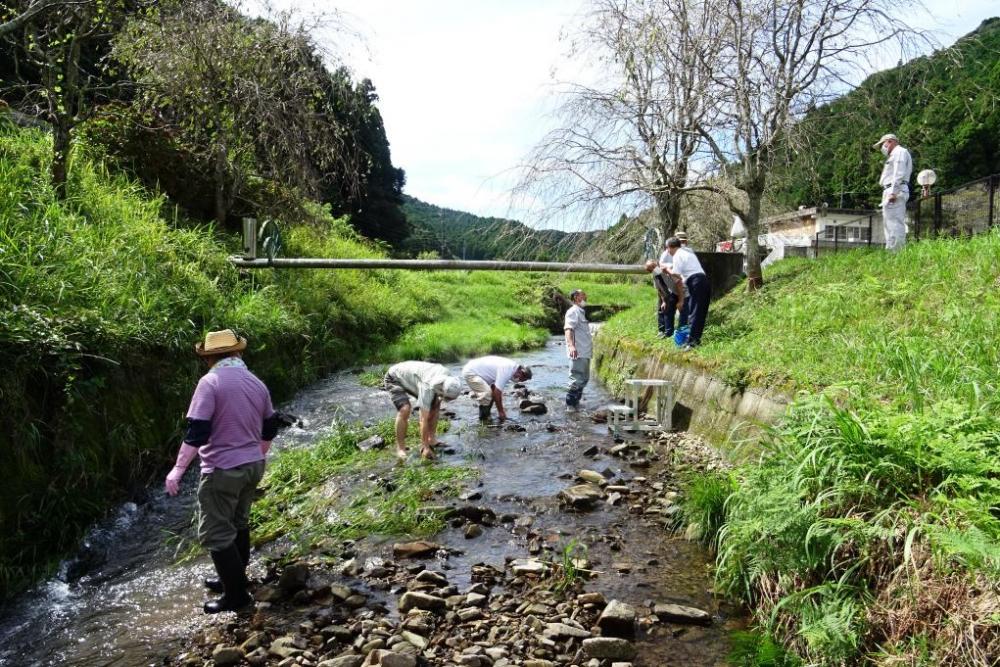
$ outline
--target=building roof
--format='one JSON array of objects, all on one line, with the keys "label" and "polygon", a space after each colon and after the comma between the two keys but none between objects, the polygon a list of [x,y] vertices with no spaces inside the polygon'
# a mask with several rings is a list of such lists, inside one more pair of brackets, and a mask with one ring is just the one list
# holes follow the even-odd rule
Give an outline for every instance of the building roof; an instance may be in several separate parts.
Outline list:
[{"label": "building roof", "polygon": [[797,210],[787,212],[766,217],[763,221],[765,225],[769,225],[789,221],[799,220],[810,217],[829,215],[850,215],[860,217],[866,216],[877,212],[878,211],[863,209],[848,209],[814,206],[812,207],[803,207]]}]

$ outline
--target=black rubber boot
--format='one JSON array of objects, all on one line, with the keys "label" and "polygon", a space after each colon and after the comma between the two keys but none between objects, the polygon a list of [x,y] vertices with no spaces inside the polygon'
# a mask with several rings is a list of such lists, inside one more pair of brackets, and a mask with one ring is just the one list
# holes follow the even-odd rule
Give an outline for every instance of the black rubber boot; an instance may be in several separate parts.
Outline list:
[{"label": "black rubber boot", "polygon": [[224,593],[220,599],[206,602],[204,606],[205,613],[212,614],[228,611],[239,611],[253,604],[253,599],[247,591],[247,585],[244,565],[235,542],[222,550],[210,552],[214,564],[224,587]]},{"label": "black rubber boot", "polygon": [[486,422],[490,421],[492,404],[487,405],[479,405],[479,420],[482,422]]},{"label": "black rubber boot", "polygon": [[[237,531],[236,537],[234,542],[244,565],[244,578],[249,582],[246,576],[246,569],[249,564],[250,550],[251,546],[250,539],[250,529],[246,528]],[[222,581],[216,578],[209,578],[204,580],[204,587],[213,593],[224,594],[224,587]]]}]

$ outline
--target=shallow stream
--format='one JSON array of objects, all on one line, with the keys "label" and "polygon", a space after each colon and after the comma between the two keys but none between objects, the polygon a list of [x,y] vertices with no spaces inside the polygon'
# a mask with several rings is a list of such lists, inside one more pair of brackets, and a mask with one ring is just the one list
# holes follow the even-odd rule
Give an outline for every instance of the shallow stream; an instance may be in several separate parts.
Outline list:
[{"label": "shallow stream", "polygon": [[[603,573],[587,583],[587,588],[644,608],[650,601],[679,603],[704,609],[717,616],[711,627],[659,625],[639,640],[639,665],[724,665],[732,621],[711,592],[705,551],[624,507],[603,506],[590,513],[566,513],[558,507],[557,492],[573,484],[572,476],[580,467],[615,473],[615,483],[627,483],[640,476],[651,477],[658,468],[633,470],[626,462],[605,456],[587,457],[582,453],[593,445],[611,444],[606,425],[593,423],[585,414],[566,414],[562,406],[567,367],[562,340],[553,337],[543,349],[515,355],[533,369],[532,392],[545,398],[551,412],[542,416],[519,416],[516,397],[508,397],[508,412],[525,431],[478,427],[475,407],[465,395],[446,407],[455,413],[450,431],[441,438],[453,450],[442,461],[476,465],[481,471],[476,504],[488,506],[498,514],[533,515],[532,530],[548,543],[561,546],[575,540],[587,546],[590,567]],[[127,503],[112,517],[90,531],[78,555],[62,564],[60,575],[0,609],[0,667],[57,665],[134,667],[159,664],[181,650],[188,635],[212,621],[200,612],[204,594],[199,582],[211,571],[206,557],[176,566],[177,535],[186,531],[194,517],[194,474],[188,473],[186,490],[177,498],[167,498],[158,486],[142,504]],[[304,390],[282,409],[299,416],[303,425],[286,430],[276,441],[276,447],[307,446],[330,429],[332,423],[381,419],[395,413],[386,393],[359,385],[356,374],[342,371]],[[527,557],[529,540],[524,531],[497,524],[476,539],[465,539],[461,529],[448,528],[434,540],[464,552],[448,561],[451,582],[462,587],[473,563],[484,562],[502,567],[506,557]],[[584,394],[584,409],[603,407],[611,398],[593,379]],[[373,539],[358,546],[377,555],[388,556],[390,541]]]}]

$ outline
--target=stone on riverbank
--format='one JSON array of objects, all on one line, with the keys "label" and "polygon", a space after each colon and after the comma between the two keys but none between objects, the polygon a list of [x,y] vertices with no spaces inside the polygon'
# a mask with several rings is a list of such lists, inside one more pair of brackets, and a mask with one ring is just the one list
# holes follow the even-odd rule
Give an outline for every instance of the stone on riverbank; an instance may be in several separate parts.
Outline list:
[{"label": "stone on riverbank", "polygon": [[416,541],[407,543],[397,543],[393,545],[393,554],[395,559],[412,558],[418,558],[431,556],[441,547],[438,544],[427,541]]},{"label": "stone on riverbank", "polygon": [[379,435],[374,435],[366,439],[357,443],[357,447],[360,451],[365,452],[375,449],[381,449],[385,447],[385,441],[383,437]]},{"label": "stone on riverbank", "polygon": [[698,608],[674,604],[659,603],[654,606],[654,614],[662,620],[678,623],[687,623],[705,625],[711,624],[712,620],[711,614]]},{"label": "stone on riverbank", "polygon": [[322,661],[316,667],[360,667],[364,661],[364,656],[356,654],[349,654]]},{"label": "stone on riverbank", "polygon": [[383,649],[378,649],[369,653],[363,665],[366,667],[416,667],[417,663],[416,658],[410,655],[406,655]]},{"label": "stone on riverbank", "polygon": [[231,665],[235,665],[242,661],[245,657],[245,653],[242,649],[232,646],[218,645],[212,653],[213,662],[216,667],[227,667]]},{"label": "stone on riverbank", "polygon": [[618,600],[613,600],[608,603],[597,622],[603,636],[616,637],[630,639],[635,637],[636,625],[636,612],[633,607]]},{"label": "stone on riverbank", "polygon": [[624,639],[608,637],[595,637],[583,640],[582,653],[587,658],[603,660],[632,660],[636,654],[636,648],[632,643]]},{"label": "stone on riverbank", "polygon": [[442,613],[446,610],[447,606],[446,600],[440,597],[418,592],[410,592],[403,594],[399,601],[399,611],[406,612],[412,609],[419,609],[438,613]]},{"label": "stone on riverbank", "polygon": [[580,509],[587,509],[591,508],[599,501],[603,499],[603,493],[600,488],[592,484],[587,483],[574,486],[560,492],[559,496],[562,501],[573,508]]}]

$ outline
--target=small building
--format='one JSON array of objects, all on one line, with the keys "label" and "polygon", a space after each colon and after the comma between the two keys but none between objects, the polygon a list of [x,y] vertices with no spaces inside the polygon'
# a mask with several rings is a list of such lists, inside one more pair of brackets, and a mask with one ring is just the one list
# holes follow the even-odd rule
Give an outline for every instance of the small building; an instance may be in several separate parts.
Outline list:
[{"label": "small building", "polygon": [[884,244],[884,227],[880,210],[838,209],[822,207],[801,207],[795,211],[767,217],[764,221],[767,231],[765,245],[772,250],[763,261],[765,265],[787,256],[801,256],[814,257],[817,250],[850,248]]}]

